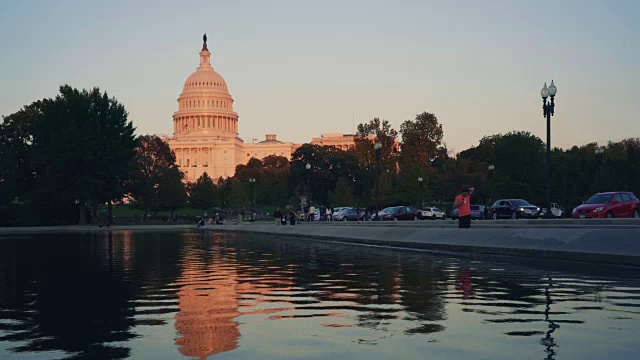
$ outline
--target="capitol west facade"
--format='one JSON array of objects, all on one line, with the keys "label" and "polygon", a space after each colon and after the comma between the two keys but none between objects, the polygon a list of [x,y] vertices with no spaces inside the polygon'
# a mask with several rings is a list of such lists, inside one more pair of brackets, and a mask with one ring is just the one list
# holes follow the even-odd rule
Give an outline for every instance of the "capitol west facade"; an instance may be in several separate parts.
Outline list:
[{"label": "capitol west facade", "polygon": [[[173,136],[166,139],[175,155],[177,164],[185,175],[185,181],[194,182],[205,172],[214,179],[233,176],[237,165],[245,164],[252,158],[262,159],[270,155],[277,155],[290,159],[292,153],[301,145],[277,140],[275,134],[268,134],[264,141],[246,144],[239,136],[239,116],[233,109],[234,100],[228,90],[225,80],[211,66],[210,55],[205,39],[200,55],[200,65],[185,81],[183,90],[178,99],[178,109],[173,115]],[[318,138],[313,138],[311,144],[334,146],[345,150],[354,146],[354,136],[350,134],[338,134],[323,134]]]}]

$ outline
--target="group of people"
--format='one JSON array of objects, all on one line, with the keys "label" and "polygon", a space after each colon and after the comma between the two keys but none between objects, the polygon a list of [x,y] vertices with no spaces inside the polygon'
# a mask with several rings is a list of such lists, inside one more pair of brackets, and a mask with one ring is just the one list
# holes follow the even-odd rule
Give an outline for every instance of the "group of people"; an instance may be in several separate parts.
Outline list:
[{"label": "group of people", "polygon": [[[222,216],[218,213],[216,213],[215,216],[209,218],[208,223],[211,225],[222,225],[224,224],[224,220]],[[197,226],[198,228],[206,225],[205,224],[206,213],[205,215],[198,218]]]},{"label": "group of people", "polygon": [[296,215],[296,213],[292,210],[285,211],[281,211],[278,209],[276,209],[273,215],[275,220],[275,224],[278,225],[287,225],[287,220],[291,226],[295,225],[297,220]]}]

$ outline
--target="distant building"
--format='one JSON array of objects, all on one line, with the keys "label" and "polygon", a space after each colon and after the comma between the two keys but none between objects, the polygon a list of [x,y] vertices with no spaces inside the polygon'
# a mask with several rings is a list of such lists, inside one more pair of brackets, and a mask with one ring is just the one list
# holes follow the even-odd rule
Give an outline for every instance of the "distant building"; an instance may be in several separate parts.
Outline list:
[{"label": "distant building", "polygon": [[[205,40],[200,55],[200,65],[185,81],[183,91],[177,99],[178,109],[173,115],[173,136],[166,138],[176,157],[177,164],[185,174],[185,181],[193,182],[205,172],[213,178],[234,176],[236,165],[245,164],[252,158],[262,159],[270,155],[277,155],[290,159],[291,155],[301,144],[279,141],[275,134],[267,134],[265,141],[246,143],[239,137],[239,116],[233,109],[234,100],[228,90],[225,80],[211,66],[209,51]],[[333,146],[345,150],[354,146],[354,135],[346,134],[323,134],[318,138],[313,138],[310,144]]]}]

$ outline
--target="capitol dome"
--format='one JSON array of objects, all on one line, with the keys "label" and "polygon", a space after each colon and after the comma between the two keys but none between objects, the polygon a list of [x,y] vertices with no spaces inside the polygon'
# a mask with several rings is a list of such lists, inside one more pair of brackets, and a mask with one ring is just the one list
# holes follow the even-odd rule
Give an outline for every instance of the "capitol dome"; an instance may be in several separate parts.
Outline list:
[{"label": "capitol dome", "polygon": [[212,67],[204,67],[197,70],[188,77],[184,84],[183,93],[188,92],[202,92],[215,91],[222,92],[228,95],[228,89],[225,81]]},{"label": "capitol dome", "polygon": [[178,110],[174,114],[174,135],[216,134],[234,137],[238,135],[238,115],[233,110],[233,99],[229,93],[226,83],[222,76],[213,69],[210,62],[210,53],[207,47],[205,36],[203,47],[200,53],[200,65],[185,81],[182,92],[178,99]]}]

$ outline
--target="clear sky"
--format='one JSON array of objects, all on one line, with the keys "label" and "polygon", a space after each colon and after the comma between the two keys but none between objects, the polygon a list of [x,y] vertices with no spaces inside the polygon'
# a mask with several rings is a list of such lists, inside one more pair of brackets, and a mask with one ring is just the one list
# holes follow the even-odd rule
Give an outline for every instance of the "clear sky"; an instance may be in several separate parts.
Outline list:
[{"label": "clear sky", "polygon": [[358,124],[377,116],[390,121],[398,131],[400,123],[424,111],[435,113],[443,125],[445,143],[456,152],[476,144],[482,136],[516,130],[531,131],[545,140],[546,132],[539,92],[544,82],[554,79],[558,88],[556,114],[552,121],[552,145],[564,147],[640,136],[640,1],[543,0],[375,1],[292,0],[248,1],[26,1],[4,1],[0,13],[0,114],[7,115],[37,99],[56,96],[58,86],[66,83],[79,88],[98,86],[124,103],[139,134],[172,132],[172,118],[184,81],[198,65],[202,34],[206,31],[214,68],[225,78],[239,114],[240,136],[247,142],[275,132],[280,140],[303,143],[322,133],[352,133],[352,118]]}]

